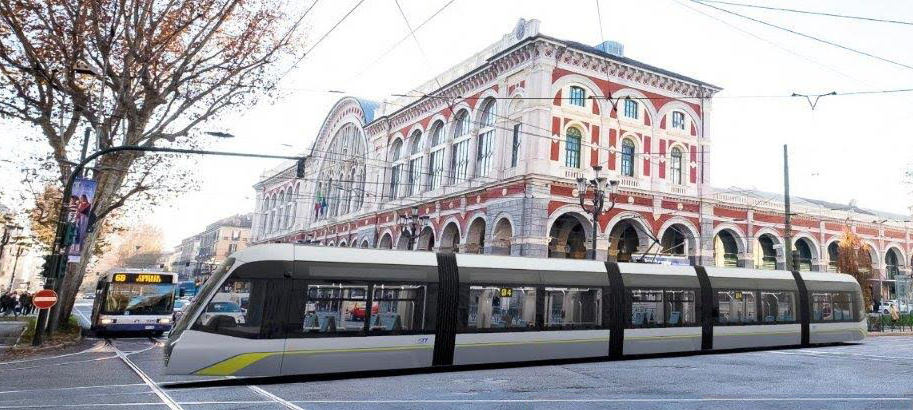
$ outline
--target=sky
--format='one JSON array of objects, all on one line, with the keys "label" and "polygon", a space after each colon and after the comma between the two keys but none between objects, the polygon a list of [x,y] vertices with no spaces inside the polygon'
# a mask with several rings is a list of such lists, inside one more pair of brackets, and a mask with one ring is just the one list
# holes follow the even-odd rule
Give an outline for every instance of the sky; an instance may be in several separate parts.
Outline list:
[{"label": "sky", "polygon": [[[210,149],[291,155],[306,151],[328,111],[341,95],[330,90],[381,101],[427,81],[509,33],[520,18],[541,20],[540,31],[545,35],[595,45],[607,39],[624,43],[625,56],[722,87],[714,100],[712,113],[707,119],[706,135],[713,142],[708,154],[708,179],[713,186],[724,188],[735,186],[782,192],[782,146],[789,144],[792,195],[845,203],[856,199],[858,206],[909,215],[911,186],[905,184],[905,171],[913,168],[913,141],[908,137],[913,114],[913,92],[843,95],[848,92],[913,88],[913,69],[821,43],[684,0],[597,0],[581,1],[554,1],[398,0],[413,28],[447,4],[446,8],[415,33],[419,45],[411,38],[391,48],[410,33],[393,0],[366,0],[282,80],[283,97],[224,117],[201,128],[235,134],[234,139],[211,141]],[[170,247],[217,219],[254,209],[254,185],[264,171],[279,164],[271,160],[193,158],[202,186],[136,219],[161,226]],[[891,24],[746,8],[714,3],[713,5],[902,64],[913,66],[913,25]],[[806,0],[802,2],[768,1],[763,5],[913,22],[913,2],[881,1]],[[307,18],[307,48],[329,31],[359,0],[323,0],[316,5]],[[8,147],[0,149],[0,183],[16,186],[18,179],[7,170],[21,152],[40,148]],[[834,92],[839,95],[822,97],[813,111],[804,97],[788,97],[794,93],[814,95]],[[0,131],[29,132],[6,125]],[[0,143],[8,145],[12,138],[0,136]]]}]

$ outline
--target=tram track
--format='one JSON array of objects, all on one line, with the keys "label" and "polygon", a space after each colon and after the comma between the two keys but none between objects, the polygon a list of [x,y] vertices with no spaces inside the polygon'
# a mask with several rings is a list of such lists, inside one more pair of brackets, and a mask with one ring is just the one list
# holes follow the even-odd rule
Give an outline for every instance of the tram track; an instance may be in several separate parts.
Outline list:
[{"label": "tram track", "polygon": [[[116,345],[110,338],[105,338],[106,342],[120,359],[138,376],[167,407],[173,410],[183,410],[183,408],[140,368],[121,350]],[[153,339],[156,344],[158,342]]]}]

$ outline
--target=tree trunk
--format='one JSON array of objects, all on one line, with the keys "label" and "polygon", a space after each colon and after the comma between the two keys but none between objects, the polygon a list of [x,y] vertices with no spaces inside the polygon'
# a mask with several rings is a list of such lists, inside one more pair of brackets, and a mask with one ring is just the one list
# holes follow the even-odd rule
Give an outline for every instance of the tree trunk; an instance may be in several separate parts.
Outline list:
[{"label": "tree trunk", "polygon": [[[68,264],[67,272],[59,286],[60,291],[58,304],[51,313],[49,326],[54,331],[58,330],[61,323],[66,323],[72,312],[76,296],[83,281],[88,263],[94,255],[95,243],[101,230],[103,218],[95,221],[93,232],[87,235],[82,245],[80,263]],[[92,208],[94,212],[99,213],[111,207],[118,191],[122,188],[126,175],[120,172],[106,172],[101,174],[97,180],[95,199],[95,203]],[[129,169],[135,159],[135,155],[113,154],[110,159],[98,161],[101,169]]]}]

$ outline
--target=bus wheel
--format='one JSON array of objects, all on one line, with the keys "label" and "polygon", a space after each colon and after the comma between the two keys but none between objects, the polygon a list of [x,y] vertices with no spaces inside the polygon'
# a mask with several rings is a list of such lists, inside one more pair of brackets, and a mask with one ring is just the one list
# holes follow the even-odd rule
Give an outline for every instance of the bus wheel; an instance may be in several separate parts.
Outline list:
[{"label": "bus wheel", "polygon": [[161,337],[163,335],[164,331],[156,331],[152,334],[156,337]]}]

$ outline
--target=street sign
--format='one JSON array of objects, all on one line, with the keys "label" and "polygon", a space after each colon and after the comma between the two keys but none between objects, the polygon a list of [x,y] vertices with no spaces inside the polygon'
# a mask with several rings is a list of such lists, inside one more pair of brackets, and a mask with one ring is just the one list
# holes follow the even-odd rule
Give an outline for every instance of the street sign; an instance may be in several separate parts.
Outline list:
[{"label": "street sign", "polygon": [[36,308],[41,309],[49,309],[55,305],[58,301],[58,297],[56,293],[52,290],[48,289],[44,289],[39,291],[34,294],[32,303]]}]

